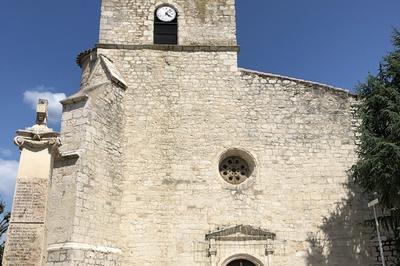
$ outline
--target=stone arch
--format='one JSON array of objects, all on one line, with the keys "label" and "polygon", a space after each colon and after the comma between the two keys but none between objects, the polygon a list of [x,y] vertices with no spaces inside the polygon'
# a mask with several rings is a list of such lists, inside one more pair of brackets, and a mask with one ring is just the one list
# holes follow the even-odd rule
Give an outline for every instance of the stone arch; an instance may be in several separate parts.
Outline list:
[{"label": "stone arch", "polygon": [[257,266],[264,266],[264,265],[260,260],[253,256],[248,254],[243,253],[241,254],[236,254],[229,257],[224,260],[223,261],[220,265],[221,266],[226,266],[231,262],[235,261],[236,260],[247,260],[253,263]]}]

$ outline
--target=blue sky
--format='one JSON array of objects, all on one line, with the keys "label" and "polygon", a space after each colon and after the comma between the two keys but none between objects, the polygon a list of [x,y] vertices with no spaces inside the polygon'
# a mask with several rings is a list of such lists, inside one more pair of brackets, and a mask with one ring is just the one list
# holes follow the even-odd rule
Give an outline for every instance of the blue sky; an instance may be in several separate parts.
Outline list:
[{"label": "blue sky", "polygon": [[[237,0],[238,28],[238,40],[241,47],[239,66],[251,69],[316,81],[352,90],[358,82],[364,80],[369,72],[375,73],[381,57],[391,50],[390,38],[393,27],[400,27],[400,0],[394,0],[260,0]],[[35,116],[33,107],[37,97],[45,96],[51,99],[52,120],[50,124],[55,130],[59,128],[59,106],[56,102],[66,95],[70,95],[79,89],[80,70],[75,63],[76,56],[82,51],[93,47],[98,39],[100,0],[89,1],[75,0],[64,1],[44,0],[17,0],[15,1],[1,1],[0,30],[0,69],[2,100],[0,107],[0,194],[10,206],[19,152],[12,142],[16,130],[32,125]]]}]

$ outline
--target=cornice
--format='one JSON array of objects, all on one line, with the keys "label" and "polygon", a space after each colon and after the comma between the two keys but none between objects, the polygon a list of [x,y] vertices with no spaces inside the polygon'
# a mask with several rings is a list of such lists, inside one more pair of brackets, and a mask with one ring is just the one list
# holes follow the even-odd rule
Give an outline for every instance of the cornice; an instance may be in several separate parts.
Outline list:
[{"label": "cornice", "polygon": [[55,132],[48,128],[44,125],[38,126],[40,125],[36,125],[31,128],[24,130],[18,130],[17,135],[14,139],[14,143],[18,146],[20,150],[27,147],[31,148],[35,148],[42,149],[49,148],[53,150],[58,154],[58,148],[62,145],[61,141],[59,137],[59,133]]},{"label": "cornice", "polygon": [[217,45],[175,45],[153,44],[138,45],[120,44],[112,44],[100,43],[96,45],[96,48],[107,49],[112,49],[135,50],[154,50],[167,51],[190,52],[239,52],[240,48],[236,45],[225,46]]}]

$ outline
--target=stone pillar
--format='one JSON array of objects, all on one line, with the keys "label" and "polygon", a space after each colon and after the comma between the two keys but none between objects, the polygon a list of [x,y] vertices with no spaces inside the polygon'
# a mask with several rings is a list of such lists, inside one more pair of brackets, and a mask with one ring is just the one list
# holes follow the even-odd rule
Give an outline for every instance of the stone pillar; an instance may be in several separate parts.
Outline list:
[{"label": "stone pillar", "polygon": [[265,266],[272,266],[273,264],[273,257],[275,249],[274,242],[274,240],[272,239],[268,239],[266,244],[265,247]]},{"label": "stone pillar", "polygon": [[218,264],[217,249],[216,244],[216,240],[214,239],[210,239],[209,250],[209,252],[211,260],[211,266],[217,266]]},{"label": "stone pillar", "polygon": [[61,144],[59,138],[59,134],[46,126],[47,116],[47,106],[48,104],[46,100],[39,100],[36,123],[33,127],[18,131],[14,141],[21,151],[19,167],[17,175],[16,186],[13,205],[5,250],[3,258],[3,265],[19,265],[32,266],[43,265],[46,254],[46,215],[49,184],[51,176],[54,157],[58,155],[58,148]]}]

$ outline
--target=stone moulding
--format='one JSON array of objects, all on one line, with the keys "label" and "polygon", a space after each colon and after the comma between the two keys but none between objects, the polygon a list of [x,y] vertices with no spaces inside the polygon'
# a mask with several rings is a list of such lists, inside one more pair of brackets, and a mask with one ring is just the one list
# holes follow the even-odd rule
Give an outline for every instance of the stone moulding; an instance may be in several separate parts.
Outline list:
[{"label": "stone moulding", "polygon": [[[205,239],[208,243],[207,250],[207,256],[211,258],[213,265],[227,265],[227,263],[219,264],[216,262],[227,255],[233,255],[233,257],[229,256],[231,258],[236,258],[238,254],[246,254],[254,256],[257,252],[260,255],[268,257],[274,253],[274,243],[277,235],[267,230],[248,225],[238,225],[211,232],[205,235]],[[259,249],[255,254],[255,249],[248,250],[249,245]],[[264,265],[260,263],[255,265]]]},{"label": "stone moulding", "polygon": [[58,251],[63,250],[76,250],[91,251],[105,253],[121,254],[122,253],[121,249],[112,247],[100,246],[93,245],[80,243],[70,242],[65,242],[67,243],[53,244],[48,246],[47,251],[50,252]]},{"label": "stone moulding", "polygon": [[58,148],[62,145],[61,140],[59,137],[59,133],[52,131],[45,126],[35,125],[35,126],[26,130],[18,130],[17,135],[14,139],[14,143],[21,150],[26,147],[37,149],[49,148],[59,153]]},{"label": "stone moulding", "polygon": [[25,138],[21,136],[18,136],[14,138],[14,142],[20,149],[26,146],[26,147],[37,148],[47,147],[50,146],[50,147],[57,146],[57,147],[61,146],[61,141],[58,137],[56,138],[48,138],[40,140],[33,140],[29,138]]},{"label": "stone moulding", "polygon": [[[235,254],[224,260],[221,265],[227,265],[231,262],[235,260],[240,260],[242,259],[250,261],[257,266],[263,266],[264,264],[257,258],[248,254]],[[265,264],[268,265],[270,264]]]},{"label": "stone moulding", "polygon": [[214,239],[220,241],[237,241],[258,240],[273,240],[276,238],[276,234],[264,229],[259,228],[248,225],[238,225],[235,226],[219,230],[206,234],[205,239],[208,240]]},{"label": "stone moulding", "polygon": [[240,47],[236,45],[229,46],[207,45],[172,45],[156,44],[138,45],[116,44],[98,43],[95,48],[108,49],[113,49],[136,50],[146,50],[144,49],[153,50],[169,51],[190,52],[239,52]]},{"label": "stone moulding", "polygon": [[81,155],[80,156],[80,151],[76,151],[76,150],[74,151],[62,152],[60,158],[63,159],[78,159]]},{"label": "stone moulding", "polygon": [[78,93],[76,94],[71,96],[59,102],[63,105],[74,104],[88,100],[89,96],[85,94]]},{"label": "stone moulding", "polygon": [[209,45],[211,46],[203,45],[172,45],[154,44],[138,45],[120,44],[98,43],[95,48],[88,49],[80,53],[76,58],[76,64],[81,67],[84,60],[89,56],[96,53],[98,48],[103,49],[113,49],[136,50],[151,50],[168,51],[191,52],[240,52],[240,46],[236,45],[229,46],[225,46]]},{"label": "stone moulding", "polygon": [[82,67],[83,62],[91,55],[96,55],[98,48],[103,49],[112,49],[135,50],[152,50],[165,51],[188,52],[240,52],[240,46],[236,45],[227,46],[219,45],[179,45],[157,44],[120,44],[102,43],[98,43],[95,48],[89,49],[82,52],[77,56],[75,61],[78,66]]}]

